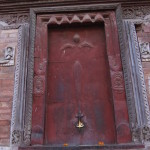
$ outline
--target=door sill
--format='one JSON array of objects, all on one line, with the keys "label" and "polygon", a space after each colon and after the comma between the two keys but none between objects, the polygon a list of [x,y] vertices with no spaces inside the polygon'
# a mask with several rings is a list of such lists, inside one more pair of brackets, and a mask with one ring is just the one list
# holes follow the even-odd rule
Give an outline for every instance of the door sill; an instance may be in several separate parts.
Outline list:
[{"label": "door sill", "polygon": [[109,144],[102,146],[95,146],[91,145],[90,147],[90,145],[86,146],[88,145],[74,146],[65,146],[67,147],[61,146],[43,146],[39,145],[26,147],[20,147],[19,150],[88,150],[86,149],[91,150],[106,149],[110,150],[111,149],[137,149],[144,148],[146,147],[142,144],[136,144],[130,143],[132,144],[127,143],[129,144]]}]

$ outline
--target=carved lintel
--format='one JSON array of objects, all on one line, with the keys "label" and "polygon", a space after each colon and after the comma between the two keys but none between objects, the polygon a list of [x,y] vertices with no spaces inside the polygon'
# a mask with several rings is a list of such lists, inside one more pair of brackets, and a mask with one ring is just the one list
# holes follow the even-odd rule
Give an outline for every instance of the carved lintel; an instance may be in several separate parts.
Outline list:
[{"label": "carved lintel", "polygon": [[11,47],[10,48],[9,46],[5,48],[4,53],[4,57],[2,58],[0,58],[0,66],[13,66],[15,62],[14,63],[15,57],[15,48]]}]

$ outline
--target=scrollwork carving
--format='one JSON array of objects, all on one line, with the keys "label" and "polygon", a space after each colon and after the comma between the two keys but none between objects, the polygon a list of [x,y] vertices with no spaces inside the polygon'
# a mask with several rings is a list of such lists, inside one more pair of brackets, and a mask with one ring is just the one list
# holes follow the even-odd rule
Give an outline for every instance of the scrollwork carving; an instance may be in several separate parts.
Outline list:
[{"label": "scrollwork carving", "polygon": [[12,141],[11,141],[13,145],[18,144],[19,144],[19,143],[21,139],[21,132],[18,130],[14,130],[12,133]]},{"label": "scrollwork carving", "polygon": [[11,14],[9,15],[0,15],[0,21],[2,21],[8,24],[9,25],[13,24],[17,24],[28,23],[29,21],[29,14]]},{"label": "scrollwork carving", "polygon": [[124,19],[144,19],[145,16],[150,14],[150,6],[133,6],[131,7],[126,7],[122,8],[123,16]]},{"label": "scrollwork carving", "polygon": [[113,89],[119,93],[122,93],[124,90],[124,82],[122,73],[118,72],[114,74],[112,79],[112,83]]},{"label": "scrollwork carving", "polygon": [[143,140],[147,142],[150,142],[150,127],[148,126],[144,126],[142,131],[143,133]]}]

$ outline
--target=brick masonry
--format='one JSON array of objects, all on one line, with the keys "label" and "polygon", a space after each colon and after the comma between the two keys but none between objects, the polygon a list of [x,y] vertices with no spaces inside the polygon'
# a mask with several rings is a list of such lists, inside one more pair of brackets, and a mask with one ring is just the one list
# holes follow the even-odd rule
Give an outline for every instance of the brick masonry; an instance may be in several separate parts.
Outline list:
[{"label": "brick masonry", "polygon": [[[13,96],[14,84],[15,68],[15,64],[14,66],[0,67],[0,145],[3,146],[9,146],[10,144],[10,128],[11,122],[12,104]],[[11,29],[9,30],[0,30],[0,60],[4,58],[4,49],[9,46],[14,47],[15,47],[15,55],[17,51],[17,42],[18,30],[16,29]]]}]

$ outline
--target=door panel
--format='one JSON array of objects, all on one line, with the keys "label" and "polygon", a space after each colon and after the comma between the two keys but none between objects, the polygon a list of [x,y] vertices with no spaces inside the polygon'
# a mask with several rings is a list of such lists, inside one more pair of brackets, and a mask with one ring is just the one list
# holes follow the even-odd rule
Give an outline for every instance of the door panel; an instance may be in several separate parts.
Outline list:
[{"label": "door panel", "polygon": [[[49,48],[48,61],[47,89],[46,114],[45,141],[46,144],[55,145],[61,145],[67,143],[70,145],[93,145],[98,144],[99,141],[102,141],[107,144],[115,143],[116,141],[115,121],[114,120],[113,103],[111,87],[110,74],[106,49],[105,32],[103,24],[97,25],[75,26],[67,26],[56,28],[52,28],[49,30],[48,43]],[[84,127],[80,128],[76,128],[79,122],[80,121]]]}]

